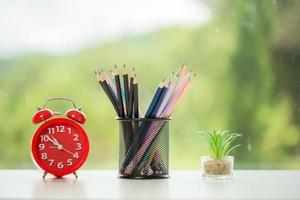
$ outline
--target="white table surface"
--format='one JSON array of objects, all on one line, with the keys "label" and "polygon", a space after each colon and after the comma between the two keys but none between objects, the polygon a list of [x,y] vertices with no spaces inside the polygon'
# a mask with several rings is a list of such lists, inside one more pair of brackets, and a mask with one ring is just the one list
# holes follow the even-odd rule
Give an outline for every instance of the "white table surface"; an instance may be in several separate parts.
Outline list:
[{"label": "white table surface", "polygon": [[98,170],[78,171],[79,178],[77,180],[72,176],[68,176],[62,179],[56,179],[49,176],[44,180],[42,178],[42,172],[37,170],[0,170],[0,199],[156,199],[182,199],[186,200],[191,199],[247,199],[251,200],[258,199],[300,199],[300,171],[235,171],[233,180],[206,180],[202,178],[201,171],[171,171],[169,179],[140,180],[122,179],[117,178],[117,171],[112,171]]}]

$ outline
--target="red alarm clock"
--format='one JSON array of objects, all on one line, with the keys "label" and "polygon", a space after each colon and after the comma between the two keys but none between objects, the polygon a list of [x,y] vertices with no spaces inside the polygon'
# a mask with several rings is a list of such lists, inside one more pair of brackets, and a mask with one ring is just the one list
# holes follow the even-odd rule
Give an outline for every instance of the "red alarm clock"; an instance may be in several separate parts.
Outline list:
[{"label": "red alarm clock", "polygon": [[[83,165],[87,158],[89,150],[89,141],[86,133],[81,125],[85,123],[86,117],[81,109],[77,109],[74,101],[70,99],[62,97],[55,97],[47,100],[43,106],[33,115],[32,122],[35,124],[42,123],[35,133],[32,139],[32,154],[33,160],[38,167],[44,170],[44,178],[49,173],[57,177],[61,177],[68,174],[73,173],[77,177],[76,171]],[[54,117],[54,115],[60,115],[60,112],[54,112],[45,106],[51,101],[56,101],[58,100],[63,100],[71,102],[73,104],[73,108],[65,112],[65,117]]]}]

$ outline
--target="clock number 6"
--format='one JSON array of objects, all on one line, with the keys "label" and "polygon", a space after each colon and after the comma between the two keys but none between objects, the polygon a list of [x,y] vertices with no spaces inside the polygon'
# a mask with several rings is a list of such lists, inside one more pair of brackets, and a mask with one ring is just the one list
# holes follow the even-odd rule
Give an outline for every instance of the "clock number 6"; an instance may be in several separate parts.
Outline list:
[{"label": "clock number 6", "polygon": [[57,168],[61,169],[64,168],[63,162],[58,162],[57,167]]}]

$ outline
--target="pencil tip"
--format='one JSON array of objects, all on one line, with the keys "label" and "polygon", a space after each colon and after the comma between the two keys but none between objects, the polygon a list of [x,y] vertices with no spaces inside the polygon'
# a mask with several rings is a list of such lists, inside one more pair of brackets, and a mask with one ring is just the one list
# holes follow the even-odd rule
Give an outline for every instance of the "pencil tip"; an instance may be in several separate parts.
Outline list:
[{"label": "pencil tip", "polygon": [[102,81],[101,76],[103,75],[99,74],[99,71],[95,71],[97,81]]},{"label": "pencil tip", "polygon": [[111,76],[115,76],[115,74],[114,70],[110,70],[110,73],[113,75]]},{"label": "pencil tip", "polygon": [[134,74],[133,81],[134,84],[137,84],[138,82],[136,75],[137,74]]},{"label": "pencil tip", "polygon": [[160,88],[164,87],[164,81],[162,81],[159,85]]}]

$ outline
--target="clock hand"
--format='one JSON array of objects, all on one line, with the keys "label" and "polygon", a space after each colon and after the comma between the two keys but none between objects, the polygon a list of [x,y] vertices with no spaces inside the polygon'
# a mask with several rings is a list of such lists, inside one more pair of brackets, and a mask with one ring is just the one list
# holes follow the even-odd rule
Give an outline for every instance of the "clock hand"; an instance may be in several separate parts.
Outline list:
[{"label": "clock hand", "polygon": [[[61,146],[49,146],[49,148],[54,148],[58,149],[63,150],[68,153],[72,155],[73,157],[74,155],[75,154],[71,152],[65,148]],[[60,147],[61,147],[61,148],[60,149]]]},{"label": "clock hand", "polygon": [[72,155],[73,157],[74,155],[75,154],[71,152],[63,147],[62,150],[63,150]]},{"label": "clock hand", "polygon": [[53,140],[56,144],[58,147],[60,145],[57,139],[53,136],[51,136]]},{"label": "clock hand", "polygon": [[47,135],[46,134],[47,139],[55,145],[57,146],[57,143],[53,140]]}]

